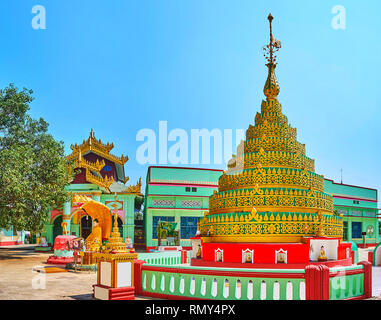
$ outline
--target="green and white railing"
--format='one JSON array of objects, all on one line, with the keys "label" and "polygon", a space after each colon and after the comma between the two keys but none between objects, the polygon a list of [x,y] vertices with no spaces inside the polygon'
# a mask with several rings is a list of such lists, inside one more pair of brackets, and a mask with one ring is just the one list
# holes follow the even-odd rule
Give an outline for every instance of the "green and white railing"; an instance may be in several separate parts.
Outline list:
[{"label": "green and white railing", "polygon": [[196,267],[184,265],[166,265],[148,264],[142,261],[135,261],[135,284],[136,294],[141,295],[169,299],[206,299],[229,300],[326,300],[363,299],[371,296],[371,265],[367,262],[361,262],[360,264],[347,267],[329,268],[323,265],[310,265],[303,269],[261,269]]},{"label": "green and white railing", "polygon": [[163,252],[142,253],[138,253],[138,259],[144,261],[149,265],[157,265],[161,266],[163,265],[170,266],[179,265],[183,263],[182,260],[182,252],[180,251],[161,251]]}]

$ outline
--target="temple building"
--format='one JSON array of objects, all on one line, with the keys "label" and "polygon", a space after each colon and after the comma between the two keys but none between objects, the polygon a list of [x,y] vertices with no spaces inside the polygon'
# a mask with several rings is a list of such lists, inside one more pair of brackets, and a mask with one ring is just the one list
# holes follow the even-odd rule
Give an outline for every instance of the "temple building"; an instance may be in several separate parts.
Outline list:
[{"label": "temple building", "polygon": [[128,161],[128,156],[121,155],[120,157],[114,155],[110,153],[114,146],[113,142],[105,144],[95,138],[94,130],[91,130],[89,138],[80,144],[71,145],[72,153],[67,158],[69,171],[74,170],[73,179],[67,189],[73,196],[71,201],[64,203],[62,208],[53,208],[50,213],[50,217],[45,226],[45,231],[44,235],[49,243],[53,244],[55,237],[62,234],[62,222],[66,222],[66,228],[70,234],[85,238],[92,232],[92,218],[80,209],[78,204],[73,200],[75,195],[81,195],[89,197],[104,204],[114,210],[110,205],[114,202],[116,193],[119,206],[116,208],[118,216],[118,223],[119,231],[124,240],[129,236],[134,243],[135,232],[139,232],[139,228],[135,229],[135,219],[141,221],[140,212],[140,208],[143,202],[143,195],[141,192],[141,178],[135,185],[125,186],[129,179],[125,174],[124,164]]},{"label": "temple building", "polygon": [[209,209],[209,197],[218,187],[218,180],[223,170],[179,167],[150,166],[147,171],[144,211],[145,238],[147,249],[156,248],[158,244],[156,229],[159,220],[176,223],[176,228],[180,233],[180,245],[184,248],[190,248],[190,238],[196,234],[197,228],[197,223]]},{"label": "temple building", "polygon": [[378,207],[378,194],[376,189],[333,182],[333,180],[325,179],[324,184],[325,191],[333,196],[334,204],[334,210],[339,214],[343,216],[343,240],[348,241],[352,241],[358,244],[363,244],[363,237],[362,233],[366,231],[365,240],[366,246],[374,246],[379,243],[379,230]]}]

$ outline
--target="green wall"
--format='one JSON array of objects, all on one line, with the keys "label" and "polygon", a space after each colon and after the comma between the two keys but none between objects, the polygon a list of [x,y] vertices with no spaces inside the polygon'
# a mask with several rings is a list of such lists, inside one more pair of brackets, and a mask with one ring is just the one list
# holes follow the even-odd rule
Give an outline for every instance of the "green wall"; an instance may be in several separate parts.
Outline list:
[{"label": "green wall", "polygon": [[[147,174],[146,187],[146,191],[144,207],[144,219],[146,242],[147,247],[157,246],[157,239],[152,239],[153,227],[153,216],[160,216],[173,217],[177,225],[177,230],[180,230],[181,221],[181,217],[203,217],[204,213],[209,207],[209,197],[214,191],[218,189],[218,180],[223,171],[206,170],[191,168],[155,167],[149,167]],[[190,246],[190,239],[180,239],[180,245],[185,246]],[[196,191],[186,191],[186,187],[196,188]]]},{"label": "green wall", "polygon": [[343,221],[347,223],[347,231],[344,240],[349,241],[353,241],[357,243],[363,243],[362,237],[352,237],[352,230],[355,226],[356,223],[361,223],[361,232],[366,232],[369,227],[373,227],[373,234],[366,234],[366,244],[373,244],[379,242],[379,231],[377,214],[378,200],[377,190],[375,189],[337,183],[331,180],[325,179],[325,192],[330,193],[334,198],[334,209],[343,215]]}]

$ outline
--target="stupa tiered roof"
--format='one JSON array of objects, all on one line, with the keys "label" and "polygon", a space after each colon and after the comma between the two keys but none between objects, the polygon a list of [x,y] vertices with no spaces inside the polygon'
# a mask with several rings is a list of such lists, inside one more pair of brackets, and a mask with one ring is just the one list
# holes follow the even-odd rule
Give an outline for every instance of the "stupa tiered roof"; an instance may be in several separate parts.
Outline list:
[{"label": "stupa tiered roof", "polygon": [[98,186],[108,193],[112,192],[125,193],[132,193],[141,194],[141,177],[138,181],[136,185],[124,186],[130,178],[125,176],[124,169],[124,164],[129,160],[128,156],[124,156],[123,154],[119,157],[112,154],[110,152],[114,147],[113,143],[104,144],[100,139],[96,139],[92,128],[88,139],[83,141],[81,145],[75,144],[70,146],[72,153],[67,156],[69,172],[71,177],[72,168],[82,170],[74,179],[76,179],[75,183],[91,183]]},{"label": "stupa tiered roof", "polygon": [[250,124],[246,132],[246,139],[244,143],[243,170],[234,170],[236,161],[229,162],[229,170],[222,175],[219,180],[219,189],[209,198],[209,212],[205,215],[200,224],[201,232],[204,242],[302,242],[304,237],[316,236],[337,237],[341,238],[343,230],[342,218],[333,214],[333,200],[332,196],[324,192],[324,176],[315,173],[314,160],[306,156],[305,145],[297,141],[297,131],[288,123],[288,119],[282,112],[282,106],[277,99],[280,89],[275,73],[276,63],[276,53],[281,47],[281,43],[272,36],[272,22],[273,18],[270,13],[268,18],[270,23],[270,42],[264,49],[267,62],[268,74],[264,89],[265,100],[261,102],[261,112],[256,114],[254,126]]}]

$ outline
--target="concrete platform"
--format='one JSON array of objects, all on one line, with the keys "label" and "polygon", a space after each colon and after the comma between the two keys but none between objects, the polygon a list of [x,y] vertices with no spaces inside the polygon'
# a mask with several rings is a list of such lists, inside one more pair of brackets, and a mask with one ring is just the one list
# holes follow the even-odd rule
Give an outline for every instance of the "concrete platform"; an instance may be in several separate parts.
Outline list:
[{"label": "concrete platform", "polygon": [[[49,266],[46,262],[51,253],[37,253],[31,248],[27,247],[23,249],[18,246],[14,246],[18,248],[6,248],[2,247],[0,250],[0,300],[93,300],[92,294],[93,290],[92,285],[96,283],[96,272],[75,272],[71,270],[67,272],[57,273],[41,273],[37,271],[39,268]],[[136,297],[136,300],[152,300],[144,297]]]}]

